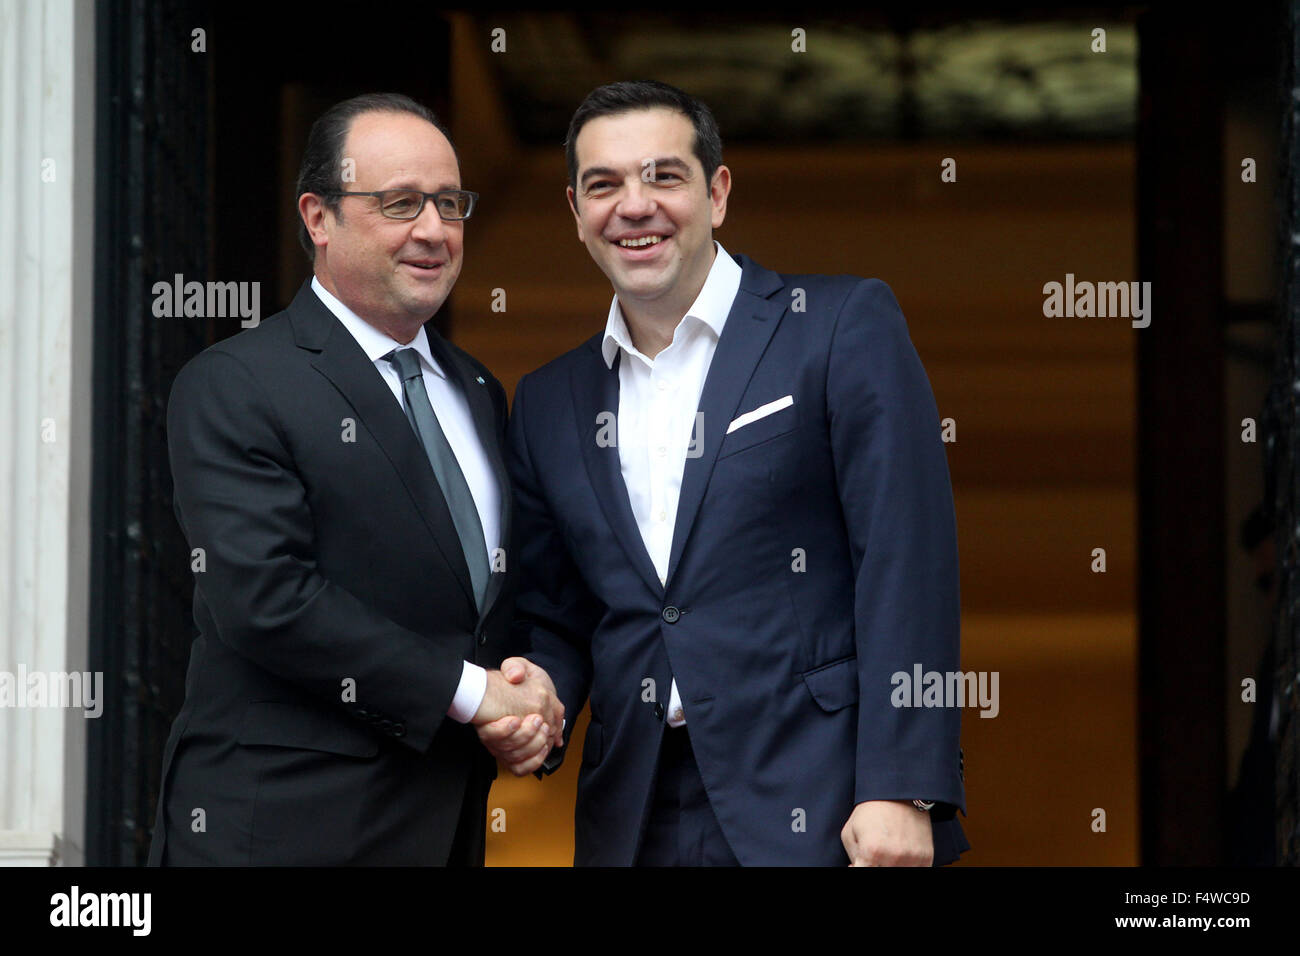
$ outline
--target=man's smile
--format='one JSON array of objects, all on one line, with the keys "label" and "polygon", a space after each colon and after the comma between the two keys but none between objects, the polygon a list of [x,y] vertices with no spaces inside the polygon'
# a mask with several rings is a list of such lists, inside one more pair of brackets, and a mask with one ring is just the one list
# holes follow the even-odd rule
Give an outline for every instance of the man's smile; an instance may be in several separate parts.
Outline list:
[{"label": "man's smile", "polygon": [[660,232],[637,232],[614,238],[609,240],[610,244],[617,250],[620,256],[632,261],[640,261],[655,258],[666,246],[673,236]]},{"label": "man's smile", "polygon": [[408,259],[401,262],[411,272],[423,278],[432,278],[440,276],[446,263],[445,260],[427,259]]}]

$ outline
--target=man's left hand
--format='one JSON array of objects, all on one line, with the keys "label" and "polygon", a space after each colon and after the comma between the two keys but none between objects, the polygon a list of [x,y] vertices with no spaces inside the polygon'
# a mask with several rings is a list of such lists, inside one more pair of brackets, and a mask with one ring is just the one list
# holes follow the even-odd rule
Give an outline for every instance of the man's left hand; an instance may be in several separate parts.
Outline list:
[{"label": "man's left hand", "polygon": [[842,830],[841,839],[850,860],[850,866],[931,866],[934,858],[933,834],[929,813],[919,811],[910,801],[875,800],[858,803]]},{"label": "man's left hand", "polygon": [[554,743],[549,726],[544,723],[540,715],[533,714],[522,718],[516,715],[507,715],[494,722],[475,727],[481,742],[495,756],[516,776],[524,776],[537,770],[545,760]]}]

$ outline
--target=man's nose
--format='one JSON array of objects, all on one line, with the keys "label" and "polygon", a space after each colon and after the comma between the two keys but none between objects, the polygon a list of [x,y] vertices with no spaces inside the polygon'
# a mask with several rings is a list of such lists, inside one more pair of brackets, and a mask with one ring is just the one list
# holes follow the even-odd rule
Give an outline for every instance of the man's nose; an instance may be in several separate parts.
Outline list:
[{"label": "man's nose", "polygon": [[627,219],[644,219],[654,214],[657,208],[657,204],[647,185],[636,178],[630,182],[626,191],[616,208],[616,213]]},{"label": "man's nose", "polygon": [[434,245],[440,245],[446,238],[447,224],[439,215],[434,201],[428,200],[414,221],[412,232],[412,238]]}]

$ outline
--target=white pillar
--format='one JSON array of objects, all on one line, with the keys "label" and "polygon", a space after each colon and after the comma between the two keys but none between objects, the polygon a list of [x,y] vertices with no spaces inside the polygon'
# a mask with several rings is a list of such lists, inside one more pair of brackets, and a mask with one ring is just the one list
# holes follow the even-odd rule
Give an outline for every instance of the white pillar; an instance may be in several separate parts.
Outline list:
[{"label": "white pillar", "polygon": [[41,681],[87,668],[91,373],[93,300],[94,96],[95,79],[94,8],[90,0],[0,0],[0,705],[0,865],[83,864],[86,744],[86,720],[82,707],[34,706],[32,677],[15,687],[23,671]]}]

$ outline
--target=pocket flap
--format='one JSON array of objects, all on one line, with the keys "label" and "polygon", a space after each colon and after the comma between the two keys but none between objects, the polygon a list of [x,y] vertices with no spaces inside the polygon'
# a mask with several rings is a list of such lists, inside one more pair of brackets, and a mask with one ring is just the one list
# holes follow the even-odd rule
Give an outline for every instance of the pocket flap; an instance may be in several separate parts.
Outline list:
[{"label": "pocket flap", "polygon": [[818,705],[826,712],[833,712],[855,703],[858,698],[858,681],[856,665],[856,657],[848,657],[819,667],[803,673],[802,677],[810,693]]},{"label": "pocket flap", "polygon": [[379,739],[362,726],[352,726],[331,714],[293,703],[261,701],[250,704],[244,714],[237,740],[241,745],[268,745],[319,751],[355,757],[373,757],[379,752]]}]

